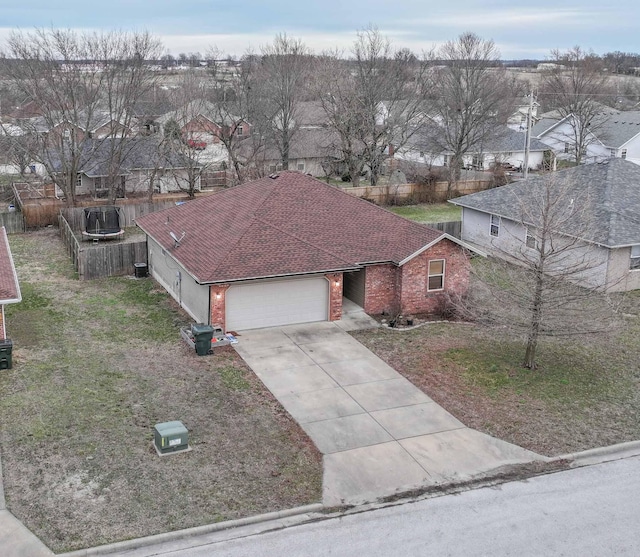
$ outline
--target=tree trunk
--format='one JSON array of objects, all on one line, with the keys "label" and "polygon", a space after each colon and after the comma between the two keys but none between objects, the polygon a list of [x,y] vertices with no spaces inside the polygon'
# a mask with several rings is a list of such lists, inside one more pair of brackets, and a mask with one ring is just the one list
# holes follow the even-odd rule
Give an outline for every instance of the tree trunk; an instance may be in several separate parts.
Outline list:
[{"label": "tree trunk", "polygon": [[525,356],[524,367],[533,370],[537,368],[536,357],[536,352],[541,322],[543,301],[543,288],[544,276],[541,271],[536,270],[536,283],[531,308],[531,319],[527,339],[527,346]]}]

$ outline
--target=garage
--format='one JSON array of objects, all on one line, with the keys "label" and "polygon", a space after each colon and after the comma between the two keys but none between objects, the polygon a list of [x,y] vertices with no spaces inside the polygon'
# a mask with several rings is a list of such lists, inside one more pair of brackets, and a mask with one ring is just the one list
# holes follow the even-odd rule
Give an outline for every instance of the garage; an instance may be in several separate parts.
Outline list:
[{"label": "garage", "polygon": [[260,281],[233,285],[226,291],[226,320],[226,330],[242,330],[328,320],[329,303],[329,281],[323,276],[315,277],[273,281]]}]

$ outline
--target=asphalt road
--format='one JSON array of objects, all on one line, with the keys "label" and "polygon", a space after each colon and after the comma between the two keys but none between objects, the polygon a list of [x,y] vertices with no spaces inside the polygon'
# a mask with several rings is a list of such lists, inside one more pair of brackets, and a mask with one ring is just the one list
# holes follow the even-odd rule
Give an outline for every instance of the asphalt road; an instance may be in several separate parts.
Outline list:
[{"label": "asphalt road", "polygon": [[218,557],[365,556],[370,557],[405,556],[577,556],[640,555],[640,456],[511,483],[396,506],[232,540],[209,543],[187,549],[176,549],[176,544],[136,551],[135,555],[163,555],[173,557]]}]

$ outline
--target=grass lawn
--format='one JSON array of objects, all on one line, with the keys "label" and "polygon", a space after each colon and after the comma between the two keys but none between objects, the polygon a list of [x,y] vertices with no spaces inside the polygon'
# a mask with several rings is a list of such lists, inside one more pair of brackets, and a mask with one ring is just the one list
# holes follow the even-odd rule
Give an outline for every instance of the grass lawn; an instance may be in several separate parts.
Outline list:
[{"label": "grass lawn", "polygon": [[[55,230],[9,237],[23,293],[23,302],[7,307],[7,329],[14,342],[14,369],[0,374],[0,436],[5,491],[9,509],[52,549],[60,552],[316,502],[321,498],[321,457],[308,439],[231,348],[218,349],[214,356],[198,357],[180,338],[179,327],[190,320],[151,279],[119,278],[80,282],[74,278],[74,272]],[[190,431],[191,452],[159,458],[151,445],[154,424],[181,419]]]},{"label": "grass lawn", "polygon": [[457,221],[461,220],[461,209],[458,207],[449,203],[434,203],[432,204],[426,204],[399,206],[394,206],[388,207],[392,212],[411,220],[424,223],[429,223],[453,221]]},{"label": "grass lawn", "polygon": [[622,329],[600,337],[558,337],[542,340],[539,349],[539,370],[531,371],[523,368],[524,343],[503,327],[492,328],[467,324],[429,324],[421,328],[402,332],[382,329],[352,333],[358,339],[467,425],[545,455],[554,455],[622,442],[640,439],[640,318],[628,316]]}]

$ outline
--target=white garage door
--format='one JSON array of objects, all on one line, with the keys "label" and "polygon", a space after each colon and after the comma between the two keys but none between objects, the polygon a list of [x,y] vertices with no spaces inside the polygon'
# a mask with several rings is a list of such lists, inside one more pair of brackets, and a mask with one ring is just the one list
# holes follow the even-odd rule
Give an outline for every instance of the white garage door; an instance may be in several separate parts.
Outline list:
[{"label": "white garage door", "polygon": [[231,286],[227,291],[225,301],[227,330],[241,330],[327,320],[329,300],[328,301],[329,283],[323,276],[314,278],[295,279],[280,281],[265,281]]}]

